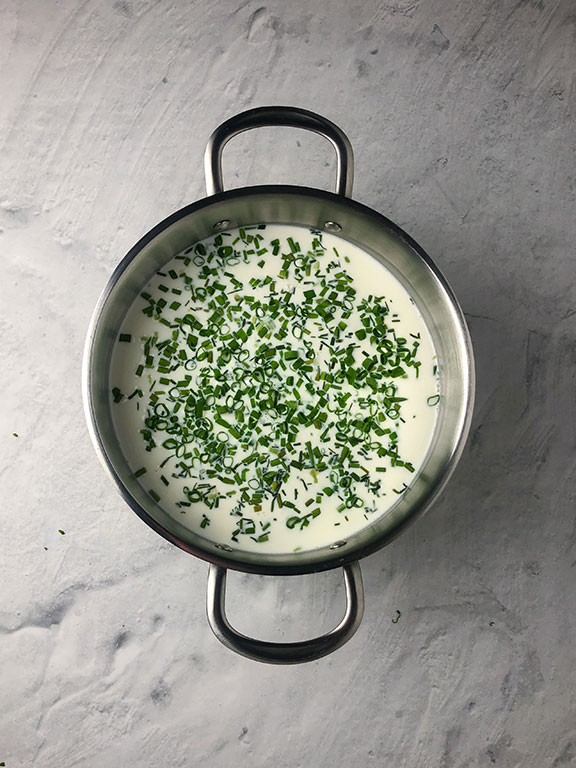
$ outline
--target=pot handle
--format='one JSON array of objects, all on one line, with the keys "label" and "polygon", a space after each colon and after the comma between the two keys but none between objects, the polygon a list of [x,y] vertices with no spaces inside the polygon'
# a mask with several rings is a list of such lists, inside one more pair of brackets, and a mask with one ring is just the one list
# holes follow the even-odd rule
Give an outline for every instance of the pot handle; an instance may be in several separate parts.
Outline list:
[{"label": "pot handle", "polygon": [[349,640],[357,630],[361,622],[364,609],[364,597],[360,567],[358,561],[343,566],[346,595],[346,609],[343,619],[334,629],[324,635],[303,641],[283,643],[268,642],[251,638],[236,631],[229,623],[225,610],[226,568],[212,564],[209,569],[207,593],[207,615],[210,626],[215,635],[225,646],[239,654],[256,661],[277,664],[294,664],[316,660],[336,650]]},{"label": "pot handle", "polygon": [[349,140],[342,130],[332,122],[314,112],[294,107],[276,106],[254,108],[234,116],[223,123],[211,134],[206,147],[204,159],[207,194],[212,195],[223,191],[222,168],[222,150],[229,140],[240,133],[250,129],[268,126],[284,126],[309,130],[322,136],[332,143],[337,155],[337,168],[336,193],[350,198],[352,192],[353,180],[353,151]]}]

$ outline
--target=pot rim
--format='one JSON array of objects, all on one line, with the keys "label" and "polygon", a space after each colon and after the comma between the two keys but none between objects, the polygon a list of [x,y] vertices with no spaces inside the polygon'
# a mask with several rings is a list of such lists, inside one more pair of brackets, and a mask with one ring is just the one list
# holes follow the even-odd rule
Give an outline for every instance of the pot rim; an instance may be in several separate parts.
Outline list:
[{"label": "pot rim", "polygon": [[[469,430],[473,409],[475,385],[472,346],[463,313],[451,288],[430,257],[414,239],[388,218],[358,201],[324,190],[296,185],[257,185],[232,189],[203,198],[172,213],[143,235],[129,250],[113,271],[99,298],[91,318],[85,343],[82,367],[82,388],[84,407],[89,433],[99,459],[125,501],[140,518],[157,533],[186,552],[208,562],[237,571],[267,575],[297,575],[328,570],[356,561],[381,549],[400,535],[427,511],[445,487],[461,456]],[[431,490],[422,503],[414,507],[404,518],[385,534],[357,547],[341,551],[335,548],[333,557],[315,562],[297,562],[299,553],[294,553],[295,562],[278,564],[247,562],[229,559],[226,555],[199,549],[170,532],[139,504],[123,483],[109,457],[98,427],[94,411],[91,383],[92,360],[95,336],[104,309],[121,276],[147,245],[173,224],[186,217],[212,205],[239,197],[282,195],[301,195],[310,196],[348,208],[370,218],[377,224],[391,232],[423,260],[441,286],[454,310],[461,335],[467,377],[462,420],[449,458],[442,473],[436,477]]]}]

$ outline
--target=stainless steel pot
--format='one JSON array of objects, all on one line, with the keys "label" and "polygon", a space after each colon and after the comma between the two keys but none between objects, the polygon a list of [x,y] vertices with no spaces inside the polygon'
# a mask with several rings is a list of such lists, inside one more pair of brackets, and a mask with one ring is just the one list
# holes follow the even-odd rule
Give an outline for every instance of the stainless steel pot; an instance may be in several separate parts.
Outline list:
[{"label": "stainless steel pot", "polygon": [[[313,660],[334,651],[349,639],[358,628],[363,612],[363,593],[359,559],[385,546],[428,509],[448,480],[460,456],[467,435],[472,411],[474,384],[472,350],[463,315],[449,286],[427,254],[402,230],[380,214],[350,199],[353,180],[353,152],[346,135],[335,125],[317,114],[291,107],[263,107],[244,112],[223,123],[210,137],[204,158],[208,197],[181,209],[153,228],[130,250],[113,273],[97,305],[89,329],[84,356],[83,389],[86,414],[91,436],[99,457],[127,503],[152,529],[185,551],[209,562],[207,609],[209,624],[218,638],[230,649],[258,661],[287,664]],[[201,538],[168,515],[139,485],[124,457],[111,418],[108,375],[112,348],[125,312],[154,273],[181,250],[221,229],[259,223],[293,224],[333,232],[364,249],[383,264],[404,284],[424,317],[436,348],[441,376],[441,399],[436,427],[427,457],[415,480],[390,511],[348,539],[317,550],[283,554],[264,554],[245,552]],[[346,614],[338,626],[328,634],[298,643],[270,643],[249,638],[232,628],[225,615],[226,568],[268,575],[303,574],[343,566],[347,600]],[[332,142],[338,160],[336,193],[298,186],[254,186],[223,192],[221,158],[224,145],[238,133],[262,126],[287,126],[314,131]]]}]

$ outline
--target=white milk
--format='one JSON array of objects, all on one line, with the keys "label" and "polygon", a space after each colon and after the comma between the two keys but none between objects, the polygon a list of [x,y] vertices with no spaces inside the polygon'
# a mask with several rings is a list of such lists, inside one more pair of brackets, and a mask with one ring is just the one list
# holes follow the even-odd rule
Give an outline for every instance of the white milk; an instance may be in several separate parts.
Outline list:
[{"label": "white milk", "polygon": [[[387,512],[416,477],[433,435],[440,389],[435,354],[430,335],[415,304],[399,281],[370,255],[334,235],[292,226],[269,225],[229,231],[208,239],[171,260],[156,274],[126,313],[112,356],[110,382],[114,426],[128,462],[144,489],[175,519],[206,539],[241,550],[273,553],[309,550],[343,540]],[[391,362],[400,348],[400,368]],[[399,402],[383,403],[390,396],[406,399]],[[377,451],[389,450],[396,456],[379,456]],[[393,350],[386,362],[379,353]],[[380,324],[374,337],[375,316]]]}]

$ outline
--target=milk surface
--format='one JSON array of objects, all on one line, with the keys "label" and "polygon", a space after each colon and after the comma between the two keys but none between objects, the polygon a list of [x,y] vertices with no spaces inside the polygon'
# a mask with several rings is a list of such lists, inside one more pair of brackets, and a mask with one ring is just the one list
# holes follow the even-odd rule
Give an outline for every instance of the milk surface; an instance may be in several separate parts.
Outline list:
[{"label": "milk surface", "polygon": [[304,551],[341,541],[386,514],[415,479],[431,442],[441,393],[435,349],[418,307],[400,282],[372,256],[335,235],[290,225],[270,225],[232,229],[189,247],[162,267],[129,308],[120,328],[112,356],[109,381],[113,422],[124,455],[150,500],[200,536],[237,550],[279,553]]}]

